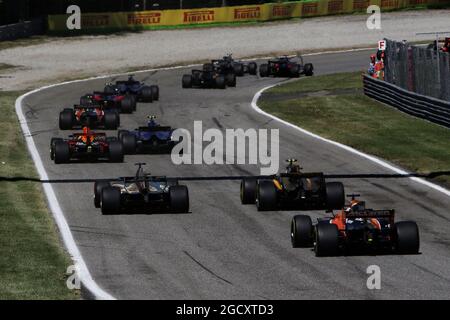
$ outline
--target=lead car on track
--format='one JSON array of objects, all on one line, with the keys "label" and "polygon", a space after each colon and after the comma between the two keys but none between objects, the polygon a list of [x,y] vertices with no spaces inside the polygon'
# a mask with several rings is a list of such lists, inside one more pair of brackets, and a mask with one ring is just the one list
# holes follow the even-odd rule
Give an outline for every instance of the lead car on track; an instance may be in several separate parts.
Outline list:
[{"label": "lead car on track", "polygon": [[94,203],[95,207],[100,208],[103,215],[118,214],[129,211],[152,212],[156,212],[189,213],[189,199],[188,188],[184,185],[180,185],[177,179],[169,178],[165,176],[153,176],[145,173],[142,167],[146,163],[137,163],[138,168],[135,177],[122,177],[112,181],[97,181],[94,185]]},{"label": "lead car on track", "polygon": [[404,254],[418,254],[420,245],[418,225],[413,221],[405,221],[395,222],[395,210],[377,210],[366,208],[365,202],[355,198],[360,196],[353,194],[348,196],[352,198],[350,204],[342,209],[335,215],[319,219],[314,226],[309,215],[297,215],[293,217],[291,224],[291,241],[293,247],[314,247],[316,256],[334,256],[344,253],[358,252],[370,250],[372,252],[384,252]]}]

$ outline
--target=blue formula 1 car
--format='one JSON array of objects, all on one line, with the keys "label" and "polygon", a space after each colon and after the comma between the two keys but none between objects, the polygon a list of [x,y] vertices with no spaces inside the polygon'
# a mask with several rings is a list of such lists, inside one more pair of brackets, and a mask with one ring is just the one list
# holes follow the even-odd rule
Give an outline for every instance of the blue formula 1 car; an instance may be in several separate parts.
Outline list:
[{"label": "blue formula 1 car", "polygon": [[151,85],[149,86],[142,82],[135,80],[131,74],[127,81],[116,81],[115,85],[114,83],[109,83],[105,86],[104,91],[110,93],[117,91],[122,94],[126,94],[135,96],[136,100],[144,102],[150,102],[159,100],[159,87],[156,85]]},{"label": "blue formula 1 car", "polygon": [[148,116],[149,120],[147,126],[137,128],[133,131],[119,130],[118,135],[119,140],[123,142],[125,154],[146,153],[170,153],[176,143],[172,139],[172,134],[174,130],[169,126],[162,126],[155,121],[156,117],[154,116]]}]

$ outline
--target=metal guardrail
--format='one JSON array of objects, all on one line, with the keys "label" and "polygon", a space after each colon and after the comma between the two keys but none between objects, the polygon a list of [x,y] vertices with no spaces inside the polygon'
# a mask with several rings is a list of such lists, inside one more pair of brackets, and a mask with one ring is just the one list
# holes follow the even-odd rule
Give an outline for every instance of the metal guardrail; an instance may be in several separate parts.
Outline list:
[{"label": "metal guardrail", "polygon": [[367,75],[363,75],[363,85],[365,95],[394,107],[404,112],[417,117],[425,119],[430,121],[450,128],[450,102],[448,102],[408,91],[390,83],[373,78]]}]

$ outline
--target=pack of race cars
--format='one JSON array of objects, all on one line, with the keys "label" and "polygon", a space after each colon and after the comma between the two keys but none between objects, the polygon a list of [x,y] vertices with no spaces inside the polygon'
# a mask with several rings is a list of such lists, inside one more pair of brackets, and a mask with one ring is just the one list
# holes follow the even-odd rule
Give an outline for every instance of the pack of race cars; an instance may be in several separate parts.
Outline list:
[{"label": "pack of race cars", "polygon": [[[295,215],[292,220],[290,231],[292,247],[313,248],[316,256],[334,256],[359,250],[386,251],[404,254],[418,254],[420,245],[419,232],[416,222],[410,221],[395,222],[395,211],[367,209],[364,202],[357,199],[358,195],[352,194],[350,204],[345,204],[345,191],[342,182],[328,182],[322,172],[304,173],[295,159],[288,159],[285,172],[262,179],[244,178],[240,186],[240,197],[242,205],[255,204],[258,211],[293,210],[297,211],[326,210],[331,216],[319,219],[314,223],[309,215]],[[138,102],[153,102],[159,100],[159,86],[141,83],[130,76],[127,80],[107,83],[103,91],[96,91],[81,96],[79,104],[63,109],[59,116],[59,130],[83,129],[64,138],[55,137],[50,140],[50,158],[57,164],[87,161],[123,162],[125,155],[163,153],[170,154],[177,141],[172,140],[173,127],[160,125],[154,116],[149,116],[147,124],[132,130],[119,129],[121,114],[129,114],[136,110]],[[176,179],[164,176],[154,176],[144,172],[144,163],[137,163],[138,168],[135,176],[118,178],[110,181],[99,180],[95,182],[93,195],[95,208],[100,208],[103,215],[117,214],[138,210],[189,213],[189,197],[188,188]],[[255,62],[245,62],[234,60],[230,54],[222,58],[203,65],[202,69],[196,69],[182,77],[182,88],[217,88],[236,87],[237,78],[246,74],[255,75],[259,72],[260,77],[288,77],[311,76],[315,73],[311,63],[304,64],[302,57],[297,61],[285,56],[270,60],[258,67]],[[108,136],[104,133],[91,131],[98,128],[117,131],[117,136]],[[340,210],[334,215],[333,210]]]}]

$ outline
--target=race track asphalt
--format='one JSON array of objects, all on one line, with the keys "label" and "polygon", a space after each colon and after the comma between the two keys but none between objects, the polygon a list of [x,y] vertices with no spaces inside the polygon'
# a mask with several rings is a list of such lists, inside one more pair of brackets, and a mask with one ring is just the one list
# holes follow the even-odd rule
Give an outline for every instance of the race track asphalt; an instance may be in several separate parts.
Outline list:
[{"label": "race track asphalt", "polygon": [[[190,214],[129,214],[104,217],[93,205],[93,184],[57,184],[54,188],[77,244],[93,277],[102,288],[119,299],[421,299],[450,298],[450,197],[407,179],[354,179],[344,181],[347,192],[361,193],[371,208],[397,208],[397,220],[417,220],[421,233],[421,255],[366,255],[316,258],[310,249],[292,249],[290,241],[290,221],[295,211],[257,212],[255,206],[241,206],[239,196],[239,181],[188,182],[191,206]],[[132,129],[145,123],[145,115],[156,114],[160,123],[192,130],[194,120],[202,120],[204,129],[215,128],[222,131],[229,128],[280,128],[280,170],[284,167],[283,158],[294,157],[299,158],[305,170],[329,173],[391,173],[379,165],[341,149],[313,138],[254,112],[250,104],[255,93],[262,88],[284,80],[251,76],[239,78],[237,87],[221,90],[181,89],[181,75],[190,70],[177,69],[140,74],[135,77],[159,84],[161,92],[160,102],[139,105],[135,114],[122,116],[122,128]],[[115,177],[135,174],[135,162],[146,161],[150,172],[157,175],[192,176],[259,174],[258,167],[249,165],[173,165],[169,155],[141,155],[127,156],[123,164],[96,163],[55,165],[49,158],[49,141],[52,136],[66,137],[69,132],[58,131],[58,115],[60,110],[77,102],[82,94],[102,88],[109,79],[98,79],[59,86],[40,91],[25,98],[23,106],[32,134],[49,177],[54,179]],[[363,70],[368,63],[369,50],[311,56],[304,59],[314,63],[316,74]],[[367,290],[368,265],[378,265],[381,269],[381,290]],[[310,213],[314,218],[326,215],[318,211]]]}]

